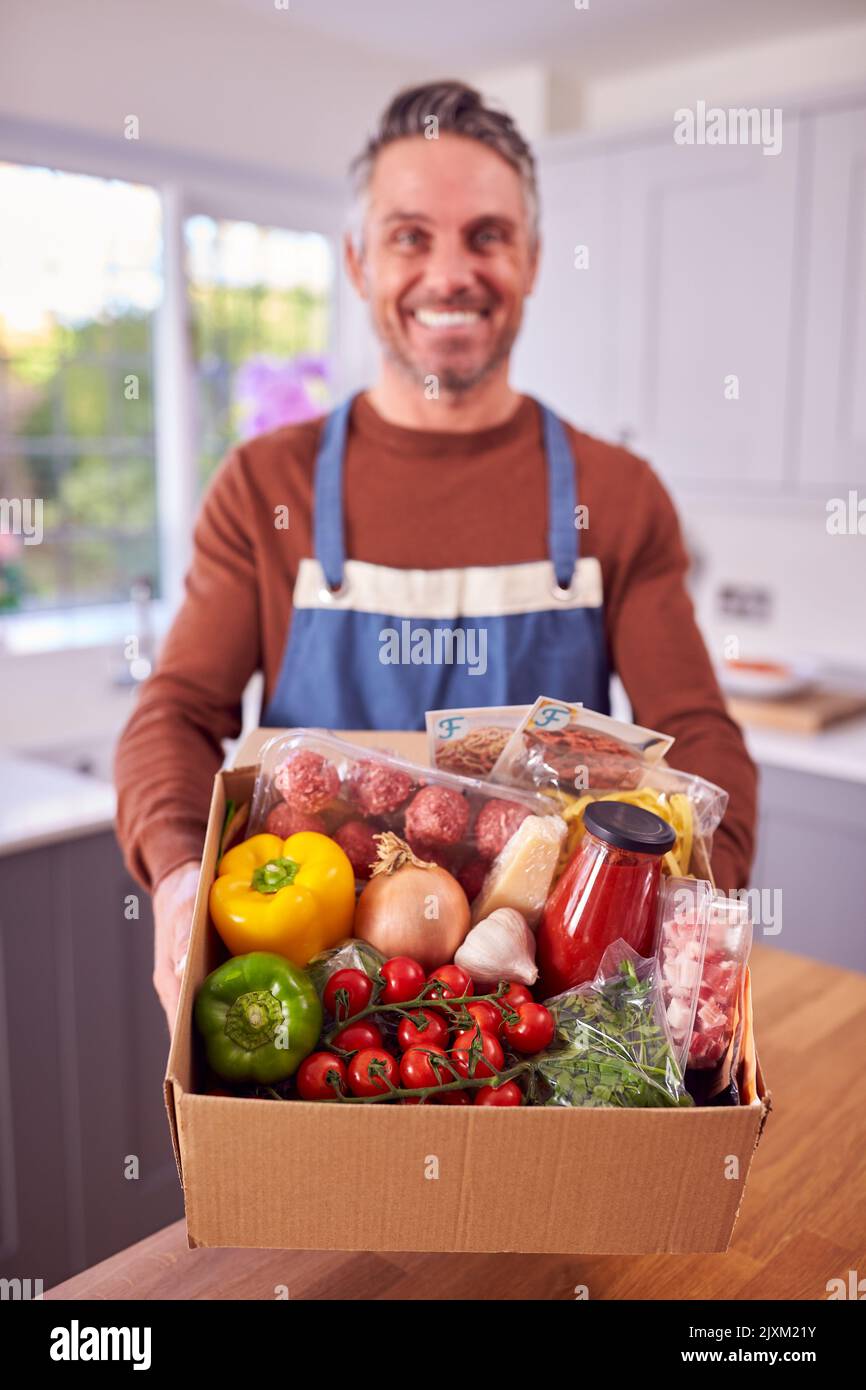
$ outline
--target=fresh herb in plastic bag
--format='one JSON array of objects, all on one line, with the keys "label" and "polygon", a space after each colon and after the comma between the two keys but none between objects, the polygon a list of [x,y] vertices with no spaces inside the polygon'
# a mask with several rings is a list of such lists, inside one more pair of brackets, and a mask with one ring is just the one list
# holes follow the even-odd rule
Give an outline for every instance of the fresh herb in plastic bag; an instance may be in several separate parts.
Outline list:
[{"label": "fresh herb in plastic bag", "polygon": [[595,980],[545,1002],[555,1021],[554,1042],[547,1052],[533,1059],[531,1098],[535,1104],[627,1108],[691,1106],[693,1101],[685,1089],[672,1046],[656,977],[655,962],[638,957],[624,942],[617,942],[606,951]]}]

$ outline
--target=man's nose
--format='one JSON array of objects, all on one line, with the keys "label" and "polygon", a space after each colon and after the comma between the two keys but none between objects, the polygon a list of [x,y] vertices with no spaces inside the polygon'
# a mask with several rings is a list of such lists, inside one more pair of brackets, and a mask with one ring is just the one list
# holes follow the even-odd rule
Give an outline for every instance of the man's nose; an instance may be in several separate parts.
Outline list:
[{"label": "man's nose", "polygon": [[425,263],[425,281],[427,288],[443,299],[457,295],[474,287],[474,271],[471,254],[461,239],[447,240],[438,239],[430,251]]}]

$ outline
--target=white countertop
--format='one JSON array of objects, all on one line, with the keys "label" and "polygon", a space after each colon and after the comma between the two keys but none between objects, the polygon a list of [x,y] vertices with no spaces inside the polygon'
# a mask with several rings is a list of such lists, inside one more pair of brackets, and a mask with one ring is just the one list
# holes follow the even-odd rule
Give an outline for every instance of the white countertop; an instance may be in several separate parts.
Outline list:
[{"label": "white countertop", "polygon": [[866,784],[866,718],[860,717],[841,723],[815,735],[796,734],[756,727],[745,727],[743,731],[750,754],[758,764]]},{"label": "white countertop", "polygon": [[110,784],[80,773],[31,759],[5,753],[0,756],[0,855],[9,855],[61,840],[71,839],[113,827],[115,812],[115,791]]}]

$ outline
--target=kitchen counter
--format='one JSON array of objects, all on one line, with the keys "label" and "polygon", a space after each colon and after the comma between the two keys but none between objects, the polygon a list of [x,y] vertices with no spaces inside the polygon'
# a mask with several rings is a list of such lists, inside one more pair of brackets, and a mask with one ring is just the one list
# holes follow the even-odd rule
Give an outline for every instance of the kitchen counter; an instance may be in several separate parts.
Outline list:
[{"label": "kitchen counter", "polygon": [[796,734],[756,727],[744,727],[743,732],[750,754],[758,764],[826,777],[866,784],[866,718],[856,718],[839,724],[814,735]]},{"label": "kitchen counter", "polygon": [[825,1300],[829,1281],[866,1266],[863,1193],[866,1189],[866,1128],[861,1059],[866,1049],[866,978],[761,945],[752,954],[756,1037],[774,1108],[753,1164],[730,1250],[725,1255],[557,1256],[502,1254],[361,1253],[187,1248],[184,1222],[178,1222],[44,1294],[54,1300],[243,1299],[274,1300],[277,1285],[291,1287],[291,1299],[573,1299],[575,1284],[587,1284],[591,1300],[664,1299]]},{"label": "kitchen counter", "polygon": [[95,833],[113,826],[115,811],[115,792],[111,785],[93,777],[32,759],[3,753],[0,757],[0,785],[4,789],[0,807],[0,855],[8,855],[59,841]]}]

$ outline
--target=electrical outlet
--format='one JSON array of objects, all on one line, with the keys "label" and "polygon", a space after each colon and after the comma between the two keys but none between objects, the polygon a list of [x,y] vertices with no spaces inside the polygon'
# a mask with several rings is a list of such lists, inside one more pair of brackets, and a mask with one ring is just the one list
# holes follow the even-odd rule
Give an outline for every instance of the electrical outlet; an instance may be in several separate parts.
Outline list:
[{"label": "electrical outlet", "polygon": [[717,591],[717,603],[720,614],[749,621],[762,622],[769,621],[772,609],[772,595],[770,590],[764,587],[727,583],[720,586]]}]

